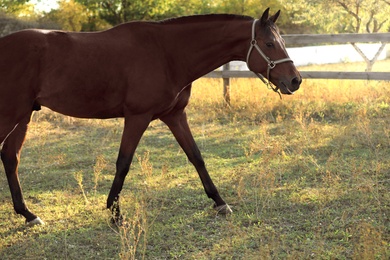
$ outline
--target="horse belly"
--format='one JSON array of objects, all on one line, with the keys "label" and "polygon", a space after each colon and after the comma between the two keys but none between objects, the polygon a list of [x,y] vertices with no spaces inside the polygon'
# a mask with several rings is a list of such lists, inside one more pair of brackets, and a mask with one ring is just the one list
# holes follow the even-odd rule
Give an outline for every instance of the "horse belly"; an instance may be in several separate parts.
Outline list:
[{"label": "horse belly", "polygon": [[106,118],[119,117],[123,116],[123,105],[125,86],[125,80],[119,71],[114,70],[109,62],[92,57],[86,57],[80,53],[76,52],[72,53],[67,53],[67,57],[54,53],[50,57],[56,57],[52,60],[44,60],[45,64],[40,76],[41,80],[39,93],[37,99],[38,103],[60,113],[75,117],[90,118]]},{"label": "horse belly", "polygon": [[123,95],[120,94],[120,91],[116,91],[106,86],[100,87],[96,85],[92,87],[86,86],[82,84],[76,86],[57,82],[58,87],[55,92],[53,90],[45,92],[43,89],[36,100],[41,105],[47,107],[54,111],[70,116],[84,118],[106,118],[123,117]]}]

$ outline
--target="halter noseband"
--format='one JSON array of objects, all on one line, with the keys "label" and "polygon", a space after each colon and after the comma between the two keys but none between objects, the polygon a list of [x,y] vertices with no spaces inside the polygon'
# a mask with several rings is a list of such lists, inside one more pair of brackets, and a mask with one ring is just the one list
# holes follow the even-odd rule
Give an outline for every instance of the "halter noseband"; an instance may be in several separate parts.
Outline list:
[{"label": "halter noseband", "polygon": [[247,66],[251,71],[249,64],[250,55],[251,55],[253,48],[255,48],[258,52],[264,59],[267,63],[267,75],[266,79],[261,73],[256,72],[252,70],[252,72],[260,78],[267,87],[278,93],[280,96],[279,87],[273,87],[271,82],[270,81],[270,71],[276,67],[276,65],[281,63],[286,62],[292,61],[289,57],[273,61],[268,57],[264,54],[264,53],[260,48],[255,37],[255,26],[258,19],[255,19],[252,25],[252,38],[250,43],[250,47],[247,54],[247,58],[246,60]]}]

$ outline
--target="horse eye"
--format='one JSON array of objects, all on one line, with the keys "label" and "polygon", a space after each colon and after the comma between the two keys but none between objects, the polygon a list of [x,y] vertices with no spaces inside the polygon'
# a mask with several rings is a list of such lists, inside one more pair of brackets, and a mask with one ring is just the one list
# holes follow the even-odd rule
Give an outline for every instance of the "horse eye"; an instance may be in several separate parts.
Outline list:
[{"label": "horse eye", "polygon": [[267,42],[266,45],[268,47],[272,47],[275,45],[271,42]]}]

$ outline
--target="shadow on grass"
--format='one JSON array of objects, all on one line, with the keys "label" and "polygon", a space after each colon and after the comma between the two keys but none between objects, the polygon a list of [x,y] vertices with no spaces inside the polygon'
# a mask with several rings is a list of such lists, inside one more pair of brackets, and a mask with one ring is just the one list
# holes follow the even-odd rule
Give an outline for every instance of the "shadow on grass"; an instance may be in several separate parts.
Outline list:
[{"label": "shadow on grass", "polygon": [[[354,124],[300,123],[288,120],[284,122],[261,126],[248,123],[219,125],[214,123],[205,126],[196,124],[193,129],[212,177],[222,196],[232,207],[235,214],[225,217],[217,216],[211,207],[212,201],[207,198],[194,168],[187,160],[166,126],[156,122],[148,129],[136,152],[141,156],[135,159],[125,183],[121,203],[124,214],[131,220],[137,200],[144,201],[147,214],[146,243],[139,249],[138,256],[145,254],[146,259],[161,258],[186,258],[211,259],[215,258],[252,259],[259,256],[263,258],[350,258],[368,255],[387,257],[386,244],[389,240],[387,223],[388,179],[385,174],[389,172],[388,138],[375,120]],[[48,124],[44,135],[34,126],[22,156],[21,178],[28,204],[49,224],[44,227],[24,228],[21,219],[6,213],[2,215],[0,254],[13,259],[24,256],[35,257],[79,259],[117,259],[123,250],[122,238],[109,227],[106,214],[103,210],[112,180],[121,131],[118,122],[99,123],[87,121],[76,121],[69,124]],[[108,162],[100,174],[96,185],[93,172],[98,155],[103,155]],[[145,173],[140,164],[145,151],[150,151],[151,173]],[[83,188],[89,203],[85,202],[74,173],[80,171],[83,177]],[[4,201],[11,201],[6,185],[0,191]],[[0,209],[12,211],[12,205],[8,202]],[[1,183],[7,183],[3,174]],[[261,135],[261,127],[266,129]]]}]

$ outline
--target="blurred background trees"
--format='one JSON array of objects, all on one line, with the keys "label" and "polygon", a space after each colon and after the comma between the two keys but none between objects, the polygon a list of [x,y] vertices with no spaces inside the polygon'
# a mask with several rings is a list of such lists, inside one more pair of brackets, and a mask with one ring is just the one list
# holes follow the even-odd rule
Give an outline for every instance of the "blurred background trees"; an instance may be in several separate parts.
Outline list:
[{"label": "blurred background trees", "polygon": [[[278,24],[283,34],[304,33],[331,33],[354,32],[390,32],[390,22],[388,16],[390,12],[390,0],[261,0],[131,0],[4,0],[0,0],[0,34],[5,35],[15,30],[27,28],[50,28],[74,31],[91,31],[102,30],[124,22],[136,20],[156,20],[187,15],[215,13],[232,13],[259,17],[266,7],[271,7],[271,12],[283,10]],[[54,9],[43,11],[36,8],[39,2],[47,5],[53,2],[58,2]]]}]

